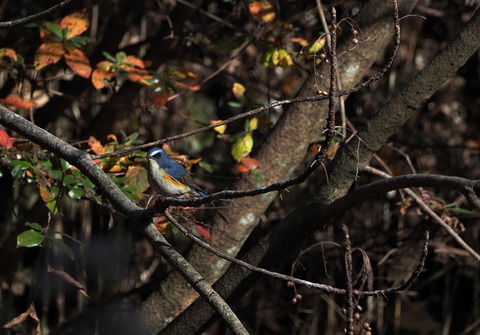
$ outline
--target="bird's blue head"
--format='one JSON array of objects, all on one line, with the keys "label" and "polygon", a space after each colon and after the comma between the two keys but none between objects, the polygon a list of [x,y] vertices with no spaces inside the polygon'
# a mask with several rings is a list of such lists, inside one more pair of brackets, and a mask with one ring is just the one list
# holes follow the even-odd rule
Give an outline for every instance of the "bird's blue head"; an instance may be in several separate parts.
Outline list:
[{"label": "bird's blue head", "polygon": [[150,159],[157,159],[161,158],[161,157],[166,155],[166,154],[162,149],[158,148],[151,148],[147,153],[147,158]]}]

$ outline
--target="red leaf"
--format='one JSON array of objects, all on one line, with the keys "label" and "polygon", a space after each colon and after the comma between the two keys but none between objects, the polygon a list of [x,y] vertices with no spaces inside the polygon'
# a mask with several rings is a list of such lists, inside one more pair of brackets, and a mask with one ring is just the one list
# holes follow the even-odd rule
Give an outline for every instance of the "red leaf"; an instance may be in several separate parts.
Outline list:
[{"label": "red leaf", "polygon": [[11,148],[12,148],[13,144],[10,138],[5,130],[0,129],[0,147],[4,147],[7,150]]},{"label": "red leaf", "polygon": [[31,108],[36,106],[37,105],[35,102],[31,101],[24,100],[18,96],[11,95],[4,99],[0,99],[0,102],[4,104],[7,107],[13,107],[25,109]]},{"label": "red leaf", "polygon": [[197,230],[201,236],[202,236],[209,239],[213,240],[213,238],[210,233],[210,232],[206,230],[206,229],[199,225],[194,225]]}]

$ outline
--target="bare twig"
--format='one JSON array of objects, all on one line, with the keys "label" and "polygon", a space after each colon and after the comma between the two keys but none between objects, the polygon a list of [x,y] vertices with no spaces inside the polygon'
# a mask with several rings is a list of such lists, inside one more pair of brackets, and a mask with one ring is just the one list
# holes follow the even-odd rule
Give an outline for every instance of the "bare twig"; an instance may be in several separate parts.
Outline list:
[{"label": "bare twig", "polygon": [[[480,262],[480,255],[471,247],[457,234],[453,228],[452,228],[443,220],[414,192],[411,189],[407,188],[403,190],[411,197],[412,197],[417,204],[437,223],[458,243],[472,256],[478,261]],[[365,171],[381,176],[384,178],[391,178],[392,176],[384,172],[379,170],[372,167],[366,167]]]},{"label": "bare twig", "polygon": [[54,12],[70,5],[79,0],[65,0],[58,4],[54,6],[53,6],[46,10],[36,14],[31,15],[21,19],[3,22],[0,22],[0,28],[10,28],[16,26],[23,25],[31,22],[36,21]]},{"label": "bare twig", "polygon": [[329,293],[345,294],[345,290],[335,288],[329,285],[315,283],[279,273],[267,270],[263,268],[257,267],[241,260],[230,256],[219,251],[203,241],[194,235],[179,223],[168,211],[164,211],[165,217],[182,233],[203,248],[217,256],[224,259],[255,272],[256,272],[275,278],[306,286],[310,288],[316,288]]},{"label": "bare twig", "polygon": [[346,329],[346,333],[349,335],[354,335],[354,305],[353,301],[354,296],[353,287],[352,274],[353,270],[352,259],[352,252],[349,232],[347,227],[343,223],[342,227],[345,237],[344,241],[345,247],[345,265],[346,287],[346,296],[347,300],[346,305],[346,320],[347,324]]}]

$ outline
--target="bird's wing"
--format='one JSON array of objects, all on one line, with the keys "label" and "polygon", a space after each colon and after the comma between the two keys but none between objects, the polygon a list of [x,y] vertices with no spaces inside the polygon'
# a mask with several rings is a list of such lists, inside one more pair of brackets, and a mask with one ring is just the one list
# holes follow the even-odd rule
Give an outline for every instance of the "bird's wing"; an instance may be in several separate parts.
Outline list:
[{"label": "bird's wing", "polygon": [[179,165],[172,165],[167,171],[170,176],[173,179],[178,182],[185,184],[201,196],[205,196],[204,192],[201,189],[194,181],[192,177],[189,175],[181,164],[177,164]]}]

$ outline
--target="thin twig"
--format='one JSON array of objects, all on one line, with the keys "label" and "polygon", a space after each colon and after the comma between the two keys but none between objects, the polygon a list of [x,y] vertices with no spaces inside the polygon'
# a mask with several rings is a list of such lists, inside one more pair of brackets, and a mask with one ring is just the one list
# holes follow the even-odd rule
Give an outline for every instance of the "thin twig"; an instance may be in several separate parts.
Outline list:
[{"label": "thin twig", "polygon": [[31,15],[21,19],[3,22],[0,22],[0,28],[10,28],[16,26],[23,25],[31,22],[36,21],[56,11],[68,6],[72,3],[79,0],[66,0],[46,10],[36,14]]},{"label": "thin twig", "polygon": [[347,293],[346,296],[347,300],[346,305],[346,320],[347,324],[346,329],[346,333],[349,335],[354,335],[354,311],[353,294],[354,296],[353,287],[352,274],[353,270],[352,259],[352,252],[349,231],[345,224],[343,223],[342,228],[344,232],[345,240],[344,238],[345,248],[345,265],[346,285],[346,289]]},{"label": "thin twig", "polygon": [[[480,262],[480,255],[471,247],[445,222],[414,192],[411,189],[407,188],[403,190],[411,197],[412,197],[417,204],[437,223],[458,243],[472,256],[478,261]],[[391,178],[392,176],[384,172],[379,170],[372,167],[366,167],[365,171],[378,175],[384,178]]]}]

